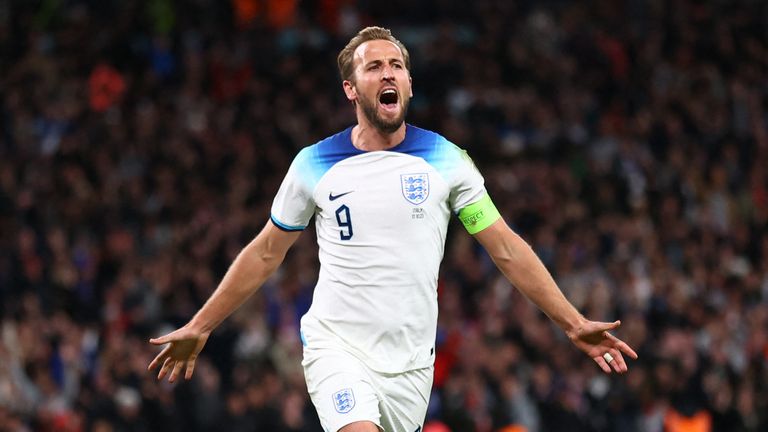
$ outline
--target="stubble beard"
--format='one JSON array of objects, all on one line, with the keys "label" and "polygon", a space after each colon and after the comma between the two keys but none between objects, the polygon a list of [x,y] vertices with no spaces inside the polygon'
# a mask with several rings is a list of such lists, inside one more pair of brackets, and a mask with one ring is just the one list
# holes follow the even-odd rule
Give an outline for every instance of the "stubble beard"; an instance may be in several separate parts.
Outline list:
[{"label": "stubble beard", "polygon": [[406,115],[409,103],[409,99],[406,98],[401,105],[401,112],[397,117],[391,120],[388,120],[379,115],[377,108],[378,100],[374,103],[360,94],[358,101],[367,120],[379,131],[386,134],[391,134],[398,130],[403,123]]}]

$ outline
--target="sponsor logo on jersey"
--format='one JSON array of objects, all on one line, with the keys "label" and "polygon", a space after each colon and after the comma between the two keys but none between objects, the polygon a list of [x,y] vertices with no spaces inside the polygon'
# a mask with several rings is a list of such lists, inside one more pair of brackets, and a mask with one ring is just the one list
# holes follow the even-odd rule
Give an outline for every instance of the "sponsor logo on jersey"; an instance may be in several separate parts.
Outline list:
[{"label": "sponsor logo on jersey", "polygon": [[401,174],[401,186],[403,195],[407,201],[415,205],[421,204],[428,198],[429,192],[429,179],[427,173],[412,173],[410,174]]},{"label": "sponsor logo on jersey", "polygon": [[336,411],[343,414],[349,412],[353,409],[355,405],[355,401],[353,393],[351,388],[346,388],[334,393],[332,397]]},{"label": "sponsor logo on jersey", "polygon": [[332,201],[333,201],[344,196],[353,192],[354,191],[349,191],[339,194],[335,195],[334,196],[332,192],[329,192],[329,200]]}]

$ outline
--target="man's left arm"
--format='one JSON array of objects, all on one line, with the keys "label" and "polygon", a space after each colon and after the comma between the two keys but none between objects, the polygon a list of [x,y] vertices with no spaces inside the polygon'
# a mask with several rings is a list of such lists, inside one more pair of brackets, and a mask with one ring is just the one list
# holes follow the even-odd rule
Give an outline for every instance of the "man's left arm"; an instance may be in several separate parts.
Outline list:
[{"label": "man's left arm", "polygon": [[620,320],[611,323],[591,321],[585,318],[565,297],[546,268],[529,245],[507,225],[502,217],[473,235],[485,248],[497,266],[507,279],[556,323],[576,346],[592,358],[606,374],[612,370],[622,374],[628,370],[622,353],[636,360],[637,354],[627,344],[608,332],[620,326]]}]

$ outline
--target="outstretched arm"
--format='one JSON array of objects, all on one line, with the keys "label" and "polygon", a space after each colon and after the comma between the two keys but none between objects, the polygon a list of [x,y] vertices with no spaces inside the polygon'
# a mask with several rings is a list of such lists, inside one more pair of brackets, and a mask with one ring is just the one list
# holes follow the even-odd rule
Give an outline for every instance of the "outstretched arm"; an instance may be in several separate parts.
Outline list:
[{"label": "outstretched arm", "polygon": [[163,345],[169,343],[154,359],[148,367],[149,371],[161,365],[157,378],[161,380],[170,372],[169,382],[174,382],[183,369],[185,378],[190,379],[193,373],[196,359],[206,342],[212,330],[216,327],[263,284],[282,262],[287,251],[299,236],[301,232],[286,232],[279,229],[270,220],[264,228],[240,253],[230,267],[216,290],[192,319],[184,326],[166,335],[150,340],[153,345]]},{"label": "outstretched arm", "polygon": [[625,343],[608,332],[620,326],[620,320],[610,323],[590,321],[581,315],[562,293],[545,267],[528,244],[508,227],[503,219],[499,218],[496,222],[473,236],[484,246],[497,266],[510,282],[522,292],[556,323],[576,346],[592,358],[608,374],[613,370],[620,373],[628,371],[622,353],[636,360],[637,354]]}]

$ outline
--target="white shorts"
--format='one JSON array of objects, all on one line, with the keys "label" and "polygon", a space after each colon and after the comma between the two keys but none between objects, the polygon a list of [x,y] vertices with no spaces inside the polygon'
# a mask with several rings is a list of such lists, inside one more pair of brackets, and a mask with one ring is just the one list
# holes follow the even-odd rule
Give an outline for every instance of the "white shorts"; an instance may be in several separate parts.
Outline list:
[{"label": "white shorts", "polygon": [[361,360],[342,350],[326,349],[309,349],[305,346],[302,364],[310,397],[318,413],[320,421],[326,432],[334,432],[351,423],[359,421],[370,421],[386,432],[413,432],[420,431],[425,418],[433,380],[434,367],[419,369],[397,374],[385,374],[371,370]]}]

